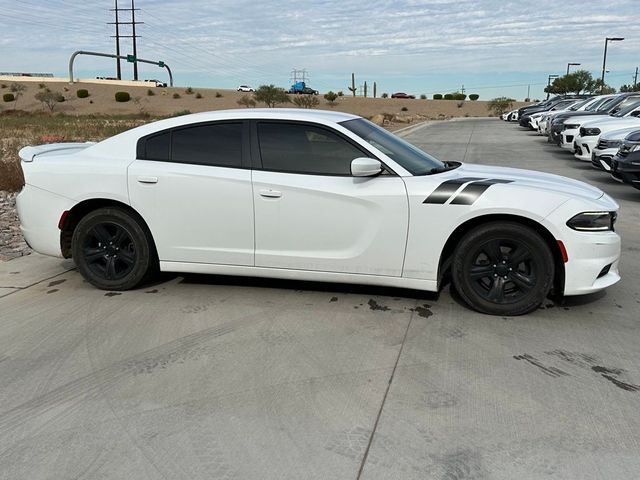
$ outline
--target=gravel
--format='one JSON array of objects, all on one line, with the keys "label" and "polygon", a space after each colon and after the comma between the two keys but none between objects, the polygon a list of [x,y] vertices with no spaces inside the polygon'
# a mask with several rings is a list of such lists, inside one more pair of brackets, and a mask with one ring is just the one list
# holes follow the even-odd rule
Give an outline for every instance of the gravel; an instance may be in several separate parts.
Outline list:
[{"label": "gravel", "polygon": [[20,230],[18,217],[15,205],[15,201],[16,193],[11,193],[0,190],[0,261],[4,261],[30,254],[31,250],[25,242]]}]

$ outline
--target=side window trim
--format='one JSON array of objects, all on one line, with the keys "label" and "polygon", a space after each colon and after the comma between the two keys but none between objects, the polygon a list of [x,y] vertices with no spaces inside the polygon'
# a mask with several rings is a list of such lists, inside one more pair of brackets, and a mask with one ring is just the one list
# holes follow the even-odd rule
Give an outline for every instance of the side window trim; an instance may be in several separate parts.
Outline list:
[{"label": "side window trim", "polygon": [[[180,164],[206,166],[220,168],[251,169],[250,126],[249,121],[242,119],[230,119],[215,121],[199,122],[172,127],[151,133],[139,138],[136,145],[136,159],[138,160]],[[241,166],[237,167],[226,166],[206,165],[200,163],[178,162],[172,160],[173,138],[173,132],[194,127],[199,127],[213,125],[220,125],[223,124],[241,124]],[[169,133],[169,151],[167,160],[151,159],[146,158],[146,143],[148,139],[157,136]]]},{"label": "side window trim", "polygon": [[356,178],[349,174],[334,174],[292,171],[272,170],[263,167],[259,141],[258,126],[261,123],[276,124],[283,124],[309,126],[330,132],[356,149],[361,152],[364,157],[373,158],[381,162],[383,169],[391,176],[398,176],[395,172],[387,166],[384,162],[371,152],[366,150],[360,145],[339,131],[322,124],[308,121],[268,119],[258,119],[250,121],[251,125],[251,147],[252,169],[280,173],[303,175],[340,177],[347,177]]}]

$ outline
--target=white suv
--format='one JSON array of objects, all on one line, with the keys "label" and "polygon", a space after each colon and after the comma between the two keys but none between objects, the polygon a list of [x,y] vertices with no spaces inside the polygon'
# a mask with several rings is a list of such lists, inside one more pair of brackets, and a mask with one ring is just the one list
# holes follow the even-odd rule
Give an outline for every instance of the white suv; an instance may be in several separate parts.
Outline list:
[{"label": "white suv", "polygon": [[592,161],[592,153],[598,142],[601,134],[627,127],[633,127],[640,128],[640,104],[622,117],[611,117],[606,119],[590,121],[585,123],[581,126],[580,131],[574,140],[575,147],[574,155],[578,160],[588,161]]},{"label": "white suv", "polygon": [[611,171],[611,159],[615,156],[622,145],[625,137],[631,133],[640,130],[640,127],[629,127],[604,133],[600,135],[598,142],[592,151],[592,167],[609,172]]}]

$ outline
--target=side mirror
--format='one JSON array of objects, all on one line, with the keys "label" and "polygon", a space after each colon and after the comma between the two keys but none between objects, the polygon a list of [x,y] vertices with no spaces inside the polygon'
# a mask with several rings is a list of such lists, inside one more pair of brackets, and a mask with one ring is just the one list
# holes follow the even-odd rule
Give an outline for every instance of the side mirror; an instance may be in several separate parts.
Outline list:
[{"label": "side mirror", "polygon": [[382,165],[380,161],[370,158],[363,157],[352,160],[351,165],[351,172],[354,177],[364,177],[373,176],[379,174],[382,170]]}]

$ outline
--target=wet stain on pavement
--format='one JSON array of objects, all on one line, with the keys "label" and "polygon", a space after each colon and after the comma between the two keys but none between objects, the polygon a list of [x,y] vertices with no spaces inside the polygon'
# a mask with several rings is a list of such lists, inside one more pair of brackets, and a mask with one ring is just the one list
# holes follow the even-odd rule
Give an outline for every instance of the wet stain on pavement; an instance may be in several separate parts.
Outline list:
[{"label": "wet stain on pavement", "polygon": [[104,294],[105,297],[111,297],[115,296],[122,295],[122,293],[116,292],[109,292]]},{"label": "wet stain on pavement", "polygon": [[51,287],[62,284],[62,283],[66,282],[66,279],[61,279],[59,280],[53,281],[48,284],[48,287]]},{"label": "wet stain on pavement", "polygon": [[45,293],[50,294],[60,291],[57,289],[53,289],[51,290],[50,290]]},{"label": "wet stain on pavement", "polygon": [[389,307],[379,304],[374,300],[370,299],[368,303],[370,309],[376,311],[389,311],[390,309]]},{"label": "wet stain on pavement", "polygon": [[430,310],[431,306],[428,304],[424,304],[422,305],[416,306],[415,308],[411,309],[411,311],[416,312],[420,317],[427,318],[431,317],[434,313]]},{"label": "wet stain on pavement", "polygon": [[536,358],[528,354],[514,356],[513,358],[517,360],[524,360],[539,369],[544,373],[548,375],[553,377],[568,376],[568,373],[555,367],[546,365]]},{"label": "wet stain on pavement", "polygon": [[159,290],[157,289],[152,289],[154,290],[147,291],[144,293],[149,293],[151,294],[158,293]]},{"label": "wet stain on pavement", "polygon": [[334,297],[336,296],[332,297],[331,296],[330,302],[336,302],[338,301],[338,297]]}]

